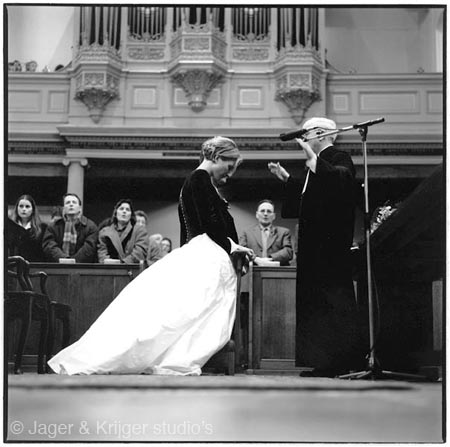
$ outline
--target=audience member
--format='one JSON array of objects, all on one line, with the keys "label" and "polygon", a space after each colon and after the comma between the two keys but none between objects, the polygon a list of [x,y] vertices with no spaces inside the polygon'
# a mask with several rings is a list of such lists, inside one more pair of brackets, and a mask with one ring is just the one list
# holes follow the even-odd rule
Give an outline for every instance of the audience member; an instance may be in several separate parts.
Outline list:
[{"label": "audience member", "polygon": [[149,236],[149,246],[147,260],[147,265],[149,266],[153,264],[162,258],[163,256],[161,252],[161,242],[163,238],[161,234],[153,234]]},{"label": "audience member", "polygon": [[141,225],[145,227],[147,226],[148,220],[147,214],[143,211],[142,210],[138,210],[135,212],[136,220],[136,225]]},{"label": "audience member", "polygon": [[148,249],[148,239],[146,227],[137,224],[136,219],[131,200],[127,199],[120,199],[114,207],[112,218],[112,223],[102,228],[99,232],[98,251],[97,250],[99,263],[106,263],[110,260],[120,260],[120,262],[129,264],[134,263],[144,262],[146,258]]},{"label": "audience member", "polygon": [[62,208],[59,206],[54,206],[52,209],[50,217],[50,219],[52,222],[56,220],[58,218],[62,217]]},{"label": "audience member", "polygon": [[50,262],[60,262],[61,259],[71,258],[80,263],[90,263],[95,262],[96,257],[97,231],[97,225],[82,214],[82,205],[81,200],[75,193],[66,193],[63,198],[63,207],[62,216],[56,218],[53,222],[49,224],[43,238],[43,250],[46,257]]},{"label": "audience member", "polygon": [[260,201],[257,207],[256,214],[257,224],[245,230],[240,237],[240,244],[253,250],[256,256],[253,261],[257,264],[262,265],[266,262],[271,261],[275,261],[280,262],[280,265],[285,266],[289,264],[293,257],[293,253],[290,230],[285,227],[272,225],[276,217],[274,204],[271,200],[265,199]]},{"label": "audience member", "polygon": [[8,218],[7,234],[8,252],[9,257],[17,255],[24,257],[28,261],[40,262],[44,261],[44,255],[42,249],[42,239],[47,225],[41,221],[34,199],[30,195],[26,194],[19,197],[14,207],[11,218]]},{"label": "audience member", "polygon": [[162,257],[171,252],[172,250],[172,243],[171,239],[167,237],[163,237],[160,244],[161,252]]}]

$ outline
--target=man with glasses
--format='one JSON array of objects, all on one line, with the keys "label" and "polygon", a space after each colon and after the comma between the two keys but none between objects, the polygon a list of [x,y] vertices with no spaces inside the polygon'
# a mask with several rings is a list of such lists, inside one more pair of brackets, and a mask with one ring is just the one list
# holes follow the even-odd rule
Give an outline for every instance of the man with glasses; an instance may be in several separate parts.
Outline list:
[{"label": "man with glasses", "polygon": [[289,229],[279,226],[272,225],[276,217],[274,203],[268,199],[264,199],[258,203],[256,217],[258,224],[247,229],[240,235],[240,244],[253,250],[256,256],[253,260],[258,265],[264,265],[274,261],[279,262],[281,266],[287,266],[293,257],[293,252],[291,240],[291,235]]},{"label": "man with glasses", "polygon": [[352,279],[352,268],[350,254],[353,238],[356,194],[355,169],[349,154],[334,147],[335,134],[325,135],[336,128],[335,122],[322,116],[306,120],[302,128],[310,130],[298,142],[305,155],[307,172],[304,179],[295,179],[278,163],[268,163],[269,171],[285,183],[282,217],[299,219],[298,248],[300,255],[297,261],[296,319],[296,366],[305,366],[315,368],[300,374],[317,377],[332,377],[362,366],[363,356],[359,346],[361,346],[356,303]]}]

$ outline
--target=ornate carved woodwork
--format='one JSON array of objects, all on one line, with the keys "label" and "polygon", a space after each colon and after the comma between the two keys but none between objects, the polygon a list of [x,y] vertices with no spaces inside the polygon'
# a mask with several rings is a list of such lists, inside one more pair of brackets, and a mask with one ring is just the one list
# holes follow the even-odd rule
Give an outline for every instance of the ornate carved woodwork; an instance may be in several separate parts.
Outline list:
[{"label": "ornate carved woodwork", "polygon": [[171,78],[172,82],[182,87],[185,92],[188,99],[188,106],[195,112],[200,112],[204,110],[207,104],[207,99],[211,90],[223,81],[223,74],[213,69],[191,69],[193,70],[180,71],[173,74]]}]

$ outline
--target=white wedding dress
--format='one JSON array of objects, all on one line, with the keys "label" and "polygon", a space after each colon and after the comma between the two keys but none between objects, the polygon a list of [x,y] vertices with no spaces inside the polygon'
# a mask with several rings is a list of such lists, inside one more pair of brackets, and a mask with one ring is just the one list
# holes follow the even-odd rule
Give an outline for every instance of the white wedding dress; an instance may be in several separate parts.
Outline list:
[{"label": "white wedding dress", "polygon": [[211,356],[225,345],[231,336],[235,315],[236,289],[236,276],[228,254],[205,234],[201,234],[180,248],[176,249],[148,268],[129,284],[122,291],[79,340],[54,356],[48,363],[57,374],[135,374],[200,375],[202,367]]}]

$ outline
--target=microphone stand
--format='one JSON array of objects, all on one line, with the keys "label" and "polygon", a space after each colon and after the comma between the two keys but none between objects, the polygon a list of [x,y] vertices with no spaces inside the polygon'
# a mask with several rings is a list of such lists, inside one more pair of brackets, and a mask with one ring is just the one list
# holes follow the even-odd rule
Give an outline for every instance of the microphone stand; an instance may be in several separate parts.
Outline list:
[{"label": "microphone stand", "polygon": [[358,130],[361,136],[362,144],[364,172],[364,216],[365,238],[366,258],[367,290],[369,321],[369,340],[370,348],[367,365],[367,370],[338,376],[338,378],[345,379],[369,379],[373,380],[387,378],[391,379],[410,380],[427,380],[428,377],[412,374],[388,371],[382,370],[376,358],[375,349],[375,334],[374,311],[374,305],[372,291],[372,275],[371,258],[370,235],[369,195],[368,186],[367,138],[368,126],[384,121],[385,118],[354,125],[350,127]]}]

